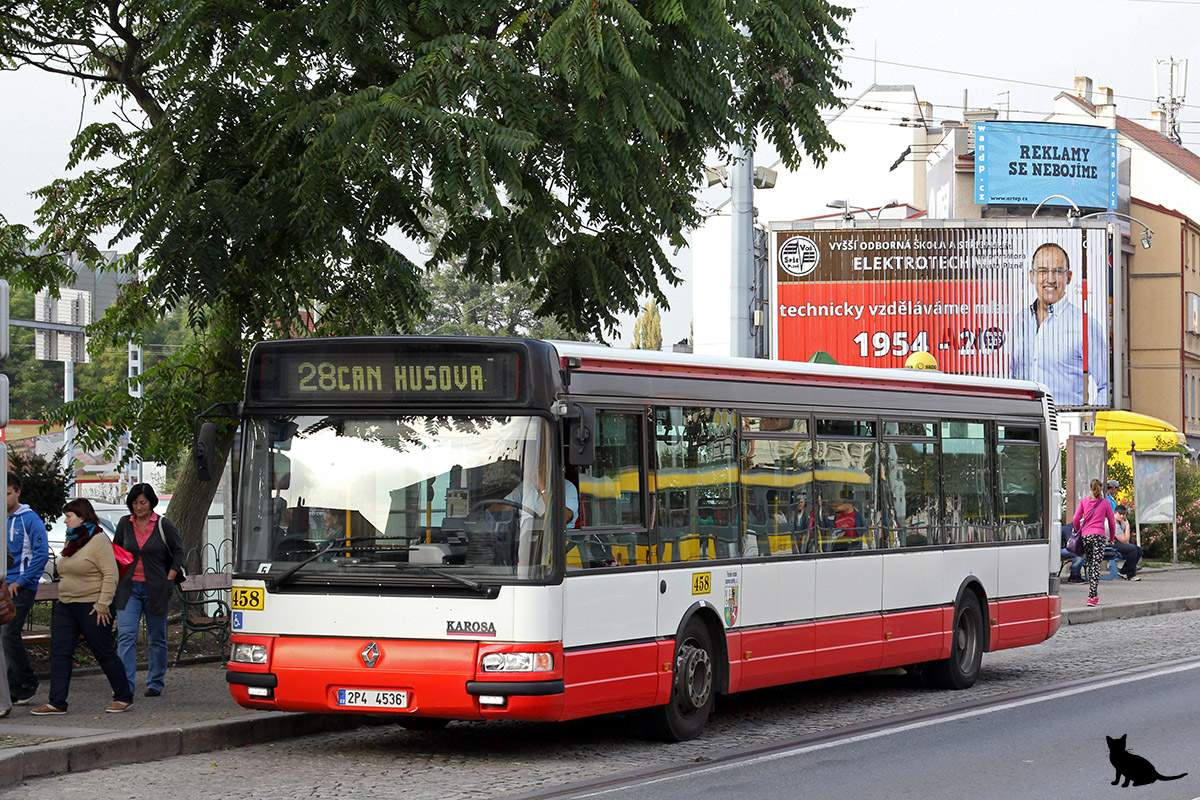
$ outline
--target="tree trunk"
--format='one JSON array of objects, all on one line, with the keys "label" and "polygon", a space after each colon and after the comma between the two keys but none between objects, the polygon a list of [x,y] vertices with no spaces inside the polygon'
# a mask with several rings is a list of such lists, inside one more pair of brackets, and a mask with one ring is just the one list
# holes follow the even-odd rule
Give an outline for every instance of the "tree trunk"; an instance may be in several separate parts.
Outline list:
[{"label": "tree trunk", "polygon": [[226,466],[236,430],[233,425],[229,425],[224,433],[218,425],[213,479],[209,481],[199,481],[194,459],[186,459],[179,473],[175,490],[167,511],[167,516],[175,523],[183,540],[188,556],[185,566],[189,574],[204,567],[203,550],[207,540],[208,512],[219,486],[220,478]]}]

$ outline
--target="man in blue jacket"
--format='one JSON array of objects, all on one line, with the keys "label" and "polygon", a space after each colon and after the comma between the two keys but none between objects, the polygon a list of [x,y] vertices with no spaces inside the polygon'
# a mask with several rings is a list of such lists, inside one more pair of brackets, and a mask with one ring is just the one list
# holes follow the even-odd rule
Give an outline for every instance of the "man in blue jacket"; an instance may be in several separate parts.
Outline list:
[{"label": "man in blue jacket", "polygon": [[35,600],[39,582],[44,571],[49,552],[47,534],[43,522],[29,506],[20,502],[21,483],[19,477],[10,471],[7,475],[7,539],[8,567],[6,577],[6,588],[12,596],[16,607],[16,617],[3,626],[1,636],[7,663],[7,674],[11,698],[15,704],[27,704],[32,700],[38,689],[39,683],[20,635],[28,614]]}]

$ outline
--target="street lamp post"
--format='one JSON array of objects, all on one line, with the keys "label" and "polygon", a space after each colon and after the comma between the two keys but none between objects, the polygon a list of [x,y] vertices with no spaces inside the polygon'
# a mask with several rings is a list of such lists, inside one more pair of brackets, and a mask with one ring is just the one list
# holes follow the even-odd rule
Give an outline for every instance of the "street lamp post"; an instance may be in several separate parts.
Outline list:
[{"label": "street lamp post", "polygon": [[874,215],[870,210],[865,208],[849,204],[848,200],[834,200],[827,203],[825,207],[843,210],[843,219],[850,220],[854,218],[852,211],[860,211],[866,214],[871,219],[879,220],[879,214],[884,210],[898,206],[899,204],[897,200],[893,199],[880,208]]},{"label": "street lamp post", "polygon": [[1080,217],[1082,213],[1078,206],[1067,196],[1059,194],[1052,194],[1040,202],[1035,208],[1030,217],[1035,218],[1043,206],[1049,201],[1056,198],[1064,200],[1071,204],[1072,210],[1068,212],[1068,217]]},{"label": "street lamp post", "polygon": [[1143,227],[1143,231],[1140,237],[1141,246],[1145,249],[1150,248],[1152,243],[1153,230],[1147,225],[1133,216],[1113,211],[1100,211],[1083,215],[1077,219],[1084,219],[1092,217],[1098,217],[1115,216],[1135,222]]}]

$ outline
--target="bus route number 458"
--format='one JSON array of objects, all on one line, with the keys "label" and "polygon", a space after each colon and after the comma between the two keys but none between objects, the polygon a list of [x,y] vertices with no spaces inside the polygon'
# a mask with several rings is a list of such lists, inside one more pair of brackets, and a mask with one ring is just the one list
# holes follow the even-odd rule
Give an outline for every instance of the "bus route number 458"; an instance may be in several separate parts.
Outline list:
[{"label": "bus route number 458", "polygon": [[264,610],[264,589],[257,587],[233,587],[232,592],[232,608],[236,610],[243,610],[260,611]]}]

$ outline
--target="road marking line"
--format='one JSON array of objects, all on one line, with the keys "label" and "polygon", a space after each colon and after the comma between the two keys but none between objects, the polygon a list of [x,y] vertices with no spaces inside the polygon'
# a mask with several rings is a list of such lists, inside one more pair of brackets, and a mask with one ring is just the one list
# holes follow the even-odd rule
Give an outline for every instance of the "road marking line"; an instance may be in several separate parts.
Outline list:
[{"label": "road marking line", "polygon": [[[805,754],[848,744],[852,744],[941,724],[975,717],[1119,686],[1127,686],[1128,674],[1111,679],[988,707],[958,712],[948,716],[932,718],[846,737],[738,760],[641,781],[636,780],[617,786],[568,796],[575,798],[597,797],[638,786],[647,786],[681,778],[698,776]],[[1157,677],[1200,669],[1200,660],[1192,663],[1172,666],[1138,674],[1139,679]]]}]

